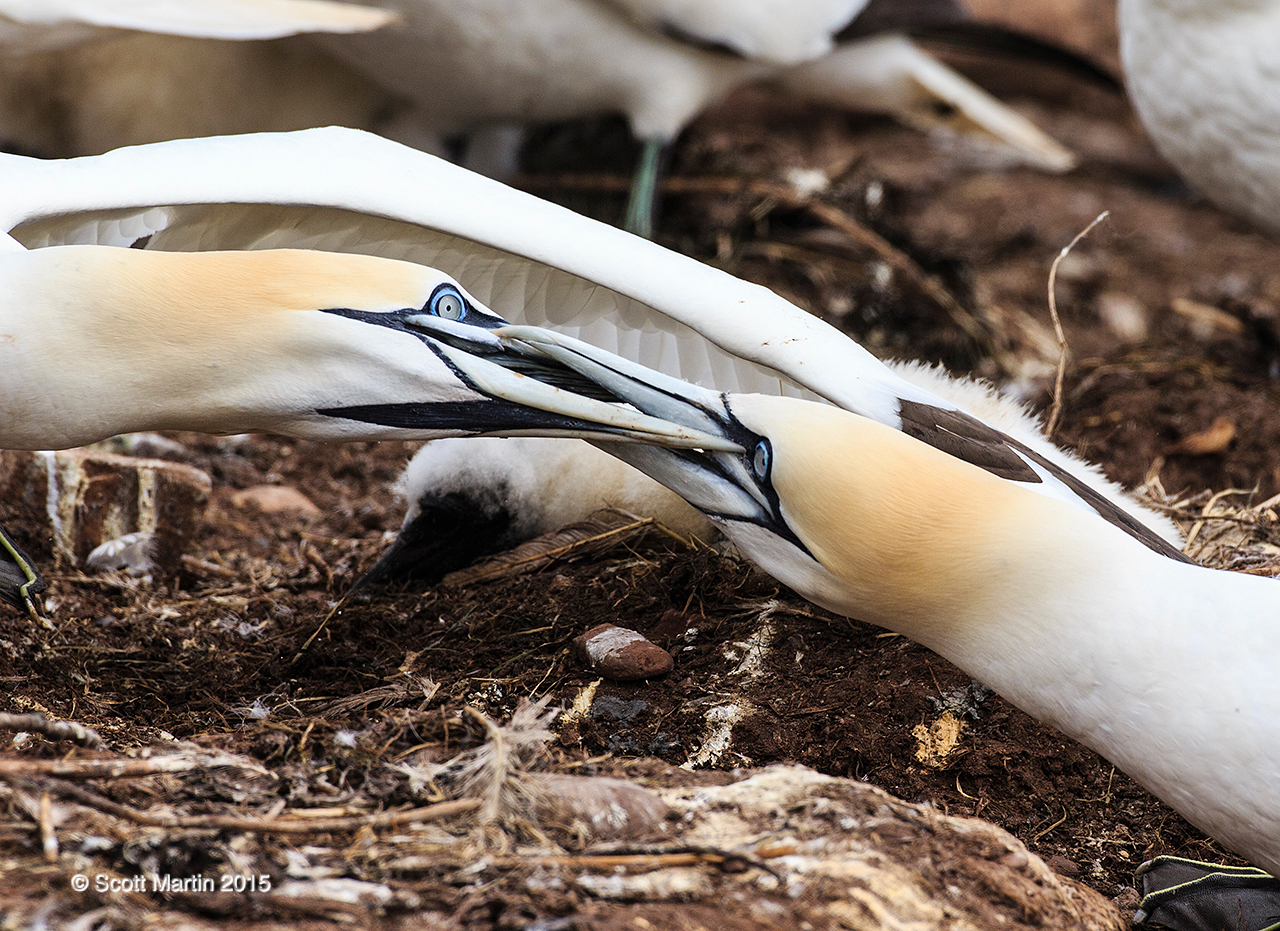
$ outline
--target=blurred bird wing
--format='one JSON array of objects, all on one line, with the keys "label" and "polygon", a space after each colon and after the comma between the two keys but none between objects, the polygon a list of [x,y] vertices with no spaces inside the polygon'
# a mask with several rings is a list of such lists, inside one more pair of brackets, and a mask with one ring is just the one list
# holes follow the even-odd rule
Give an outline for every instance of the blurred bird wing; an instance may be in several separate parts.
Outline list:
[{"label": "blurred bird wing", "polygon": [[122,149],[100,156],[58,161],[0,156],[0,223],[26,248],[69,243],[100,243],[179,251],[292,247],[379,255],[429,265],[455,276],[472,295],[511,322],[549,326],[684,380],[730,391],[816,396],[897,427],[898,398],[952,407],[895,375],[850,338],[771,292],[698,262],[415,150],[354,130],[332,128],[291,133],[185,140]]},{"label": "blurred bird wing", "polygon": [[57,47],[92,37],[102,29],[123,29],[193,37],[233,40],[267,39],[308,32],[354,32],[374,30],[396,18],[394,12],[327,0],[0,0],[0,43],[27,49]]},{"label": "blurred bird wing", "polygon": [[784,65],[794,64],[824,54],[831,49],[834,36],[855,19],[869,0],[719,0],[601,0],[622,11],[636,23],[679,40],[702,45],[719,46],[746,57]]}]

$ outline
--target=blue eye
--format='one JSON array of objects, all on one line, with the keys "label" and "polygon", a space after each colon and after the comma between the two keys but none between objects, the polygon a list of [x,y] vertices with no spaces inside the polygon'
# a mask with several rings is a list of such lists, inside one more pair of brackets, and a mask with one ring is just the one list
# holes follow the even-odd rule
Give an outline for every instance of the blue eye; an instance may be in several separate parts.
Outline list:
[{"label": "blue eye", "polygon": [[467,307],[465,300],[457,289],[447,284],[437,289],[430,301],[428,309],[430,313],[444,319],[454,321],[460,320],[466,315]]},{"label": "blue eye", "polygon": [[771,461],[771,451],[767,440],[761,440],[756,444],[752,459],[752,468],[757,480],[763,481],[768,477]]}]

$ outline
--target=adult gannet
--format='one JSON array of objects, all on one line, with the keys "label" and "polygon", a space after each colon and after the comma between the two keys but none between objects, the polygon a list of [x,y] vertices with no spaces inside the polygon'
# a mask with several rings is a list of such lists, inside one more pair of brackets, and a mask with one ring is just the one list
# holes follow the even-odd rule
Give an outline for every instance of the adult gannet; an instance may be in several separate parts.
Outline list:
[{"label": "adult gannet", "polygon": [[380,5],[400,13],[400,21],[374,33],[316,39],[393,92],[415,103],[415,109],[390,134],[430,151],[443,152],[442,136],[502,124],[519,124],[615,113],[625,115],[643,148],[627,213],[627,228],[648,237],[657,175],[667,147],[698,113],[742,84],[767,80],[798,99],[894,116],[921,129],[956,133],[996,145],[1042,168],[1060,172],[1074,165],[1074,156],[1023,118],[915,46],[902,32],[909,27],[955,21],[960,12],[954,0],[907,4],[873,0],[764,0],[752,3],[701,0],[380,0]]},{"label": "adult gannet", "polygon": [[887,367],[848,337],[768,290],[407,147],[354,130],[326,129],[290,133],[175,141],[118,150],[101,156],[51,161],[0,154],[0,230],[8,230],[13,251],[70,243],[96,243],[166,251],[292,247],[376,254],[440,268],[498,317],[516,323],[550,326],[683,379],[729,390],[820,398],[893,427],[1035,490],[1105,515],[1164,554],[1182,558],[1153,527],[1174,538],[1173,526],[1140,509],[1094,471],[1037,436],[1033,428],[1008,437],[979,392],[947,401],[936,389],[962,390],[944,379],[920,385]]},{"label": "adult gannet", "polygon": [[736,453],[602,443],[603,447],[675,490],[722,528],[748,558],[808,599],[830,610],[903,633],[938,652],[1024,710],[1101,753],[1197,826],[1267,871],[1280,873],[1280,628],[1280,582],[1213,569],[1164,558],[1100,517],[982,470],[904,433],[830,405],[790,398],[722,393],[689,385],[550,331],[512,327],[496,331],[500,339],[527,342],[644,412],[735,442]]},{"label": "adult gannet", "polygon": [[[95,245],[66,245],[34,250],[10,249],[0,255],[0,449],[51,449],[80,445],[129,431],[183,428],[211,433],[270,432],[305,438],[341,441],[512,433],[638,436],[652,430],[669,433],[666,423],[558,389],[532,376],[556,377],[533,357],[506,349],[489,332],[503,323],[448,276],[428,267],[380,257],[301,250],[178,253]],[[0,531],[0,599],[33,609],[41,583],[25,554]],[[725,446],[714,437],[700,436],[695,441]]]},{"label": "adult gannet", "polygon": [[1251,220],[1274,233],[1280,231],[1280,40],[1280,3],[1271,0],[1120,0],[1118,10],[1121,56],[1130,97],[1157,149],[1189,182],[1219,206]]},{"label": "adult gannet", "polygon": [[376,129],[396,105],[391,96],[307,40],[307,33],[376,29],[395,18],[392,12],[323,0],[0,0],[0,134],[9,149],[48,155],[94,154],[124,145],[221,133],[295,129],[318,125],[340,124]]},{"label": "adult gannet", "polygon": [[[483,556],[514,547],[525,540],[583,520],[602,508],[616,508],[657,520],[676,532],[708,539],[715,533],[698,511],[673,492],[599,449],[565,440],[529,437],[476,440],[433,440],[422,447],[407,466],[396,485],[408,508],[395,543],[357,583],[357,587],[381,581],[410,578],[429,584]],[[918,388],[927,390],[1027,446],[1044,448],[1043,426],[1021,404],[981,381],[951,376],[943,369],[914,362],[889,361],[887,368]],[[1181,542],[1178,531],[1165,516],[1140,509],[1136,512],[1145,524],[1176,546]],[[1095,488],[1107,487],[1107,481],[1096,469],[1062,451],[1063,459]]]}]

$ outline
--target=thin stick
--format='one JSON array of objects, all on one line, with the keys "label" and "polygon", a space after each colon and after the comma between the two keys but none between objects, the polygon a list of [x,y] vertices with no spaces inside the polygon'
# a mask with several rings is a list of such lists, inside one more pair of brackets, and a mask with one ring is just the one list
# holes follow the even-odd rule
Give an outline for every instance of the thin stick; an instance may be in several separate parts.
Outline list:
[{"label": "thin stick", "polygon": [[0,776],[25,777],[49,776],[66,779],[98,779],[137,778],[193,770],[208,766],[208,761],[197,757],[196,756],[163,756],[145,759],[63,760],[0,759]]},{"label": "thin stick", "polygon": [[[300,817],[264,818],[212,815],[201,815],[182,817],[167,814],[155,814],[118,803],[68,782],[50,780],[40,786],[44,791],[53,793],[128,821],[146,826],[180,830],[200,830],[207,829],[274,834],[302,835],[355,832],[364,828],[377,829],[417,822],[437,820],[471,812],[482,806],[480,799],[459,799],[426,806],[362,816],[329,818],[312,818]],[[5,781],[27,789],[26,780],[0,775]]]},{"label": "thin stick", "polygon": [[35,732],[54,740],[69,740],[82,746],[96,748],[104,746],[103,740],[96,731],[73,721],[52,721],[45,714],[38,712],[17,714],[0,713],[0,730]]},{"label": "thin stick", "polygon": [[1060,352],[1055,381],[1054,396],[1045,430],[1046,437],[1051,438],[1057,427],[1062,409],[1063,386],[1069,351],[1065,335],[1057,309],[1055,292],[1057,272],[1060,264],[1078,243],[1086,236],[1101,222],[1109,217],[1109,211],[1103,211],[1062,249],[1051,265],[1047,286],[1049,310],[1059,344]]},{"label": "thin stick", "polygon": [[39,811],[39,823],[44,859],[50,863],[58,862],[59,846],[52,820],[51,799],[49,793],[45,792],[41,795]]}]

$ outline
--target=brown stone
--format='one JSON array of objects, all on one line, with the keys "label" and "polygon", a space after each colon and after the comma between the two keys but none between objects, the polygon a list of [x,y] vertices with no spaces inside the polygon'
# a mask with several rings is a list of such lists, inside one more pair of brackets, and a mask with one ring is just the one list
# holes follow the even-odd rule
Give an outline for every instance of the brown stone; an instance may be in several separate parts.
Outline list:
[{"label": "brown stone", "polygon": [[230,502],[234,507],[241,508],[251,506],[266,514],[297,513],[307,517],[318,516],[321,512],[320,508],[298,490],[289,486],[267,485],[256,485],[233,493],[230,497]]},{"label": "brown stone", "polygon": [[573,640],[573,646],[579,657],[599,675],[621,681],[657,678],[668,674],[674,666],[674,661],[669,653],[651,642],[636,631],[610,624],[596,626]]},{"label": "brown stone", "polygon": [[662,834],[669,808],[655,793],[633,782],[615,778],[561,774],[531,774],[525,778],[532,779],[537,788],[538,814],[547,826],[558,826],[583,840],[604,841],[636,840]]},{"label": "brown stone", "polygon": [[211,488],[209,476],[199,469],[173,462],[75,450],[51,452],[0,451],[0,497],[10,509],[22,509],[25,514],[43,516],[56,555],[79,567],[94,548],[130,533],[152,533],[156,571],[165,576],[177,571],[181,556],[203,520]]}]

